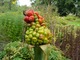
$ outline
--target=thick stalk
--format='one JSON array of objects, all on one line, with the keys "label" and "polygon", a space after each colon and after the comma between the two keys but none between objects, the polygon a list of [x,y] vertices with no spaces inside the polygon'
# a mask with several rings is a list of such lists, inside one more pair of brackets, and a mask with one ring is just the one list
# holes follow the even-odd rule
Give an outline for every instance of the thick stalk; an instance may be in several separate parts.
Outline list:
[{"label": "thick stalk", "polygon": [[34,60],[44,60],[44,57],[42,49],[38,46],[35,46],[34,49]]}]

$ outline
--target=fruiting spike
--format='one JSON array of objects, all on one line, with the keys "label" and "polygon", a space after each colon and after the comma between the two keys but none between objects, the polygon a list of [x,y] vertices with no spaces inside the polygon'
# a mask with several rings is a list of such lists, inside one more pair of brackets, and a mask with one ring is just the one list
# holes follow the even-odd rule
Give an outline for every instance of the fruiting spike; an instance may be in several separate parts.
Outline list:
[{"label": "fruiting spike", "polygon": [[27,28],[28,26],[25,36],[25,40],[28,44],[33,45],[40,45],[49,44],[51,42],[52,34],[51,34],[49,29],[46,27],[46,22],[45,24],[44,19],[40,14],[39,16],[38,12],[34,12],[33,10],[29,10],[25,12],[26,16],[25,15],[24,20],[27,24]]}]

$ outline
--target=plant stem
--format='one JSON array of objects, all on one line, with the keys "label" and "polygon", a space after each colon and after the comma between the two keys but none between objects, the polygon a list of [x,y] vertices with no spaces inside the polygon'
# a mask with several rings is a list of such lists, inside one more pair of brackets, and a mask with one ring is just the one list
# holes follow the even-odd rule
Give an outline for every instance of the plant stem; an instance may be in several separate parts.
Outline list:
[{"label": "plant stem", "polygon": [[44,55],[43,57],[43,52],[41,48],[39,46],[35,46],[34,49],[34,60],[45,60],[43,59]]}]

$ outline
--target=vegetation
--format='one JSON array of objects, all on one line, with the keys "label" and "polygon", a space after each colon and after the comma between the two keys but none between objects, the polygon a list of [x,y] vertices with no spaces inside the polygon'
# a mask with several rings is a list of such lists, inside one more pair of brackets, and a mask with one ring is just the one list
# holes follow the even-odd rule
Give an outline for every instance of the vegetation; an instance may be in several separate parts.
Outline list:
[{"label": "vegetation", "polygon": [[[6,40],[4,39],[14,41],[21,40],[23,34],[22,34],[24,26],[23,19],[23,15],[21,13],[17,12],[9,12],[5,13],[2,13],[0,16],[0,40]],[[3,34],[3,32],[4,32],[4,33]]]},{"label": "vegetation", "polygon": [[[32,56],[33,52],[32,54],[32,50],[31,52],[30,49],[27,45],[22,43],[18,41],[14,41],[16,42],[12,42],[8,44],[5,46],[4,51],[2,51],[3,53],[2,52],[3,55],[0,54],[3,58],[0,59],[4,60],[10,60],[8,59],[13,60],[30,60]],[[6,53],[5,54],[5,52],[6,52]]]},{"label": "vegetation", "polygon": [[[28,48],[30,47],[24,43],[17,41],[13,42],[12,42],[6,45],[4,49],[1,53],[0,56],[0,60],[8,60],[6,59],[15,60],[29,60],[33,59],[34,52],[33,52],[33,48],[31,49],[32,48]],[[61,59],[65,60],[69,60],[63,56],[65,55],[58,49],[54,46],[50,46],[49,49],[50,53],[49,54],[48,60],[63,60]]]},{"label": "vegetation", "polygon": [[64,0],[30,0],[35,2],[32,3],[33,6],[42,6],[40,5],[47,7],[49,5],[55,6],[52,8],[54,9],[51,10],[55,11],[55,9],[54,7],[56,7],[57,7],[58,11],[58,13],[62,16],[68,15],[69,13],[76,14],[80,16],[80,1],[78,0],[68,0],[70,1]]}]

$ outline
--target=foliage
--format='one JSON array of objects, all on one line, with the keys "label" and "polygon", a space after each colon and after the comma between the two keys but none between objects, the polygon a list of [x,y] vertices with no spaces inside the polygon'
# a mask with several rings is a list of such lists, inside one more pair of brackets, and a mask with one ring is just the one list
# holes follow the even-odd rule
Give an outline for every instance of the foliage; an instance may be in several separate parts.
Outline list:
[{"label": "foliage", "polygon": [[7,51],[0,51],[0,60],[3,60],[1,59],[5,56],[6,52]]},{"label": "foliage", "polygon": [[[57,26],[61,25],[60,26],[72,25],[76,26],[80,26],[80,21],[79,23],[80,19],[80,18],[75,16],[76,15],[69,15],[67,16],[62,17],[58,16],[53,16],[52,19],[52,23],[53,23],[55,24],[50,24],[50,22],[48,21],[46,22],[49,22],[49,27],[51,28],[53,26],[59,25]],[[51,25],[52,25],[52,26],[51,27]],[[54,30],[54,29],[53,28],[53,30]]]},{"label": "foliage", "polygon": [[11,10],[13,3],[12,5],[12,0],[2,0],[0,3],[1,3],[1,7],[5,6],[3,7],[5,7],[4,10],[6,7],[10,10]]},{"label": "foliage", "polygon": [[[69,15],[67,14],[72,13],[80,16],[80,1],[78,0],[68,0],[70,1],[66,0],[31,0],[35,2],[32,3],[33,6],[39,6],[40,8],[41,5],[44,6],[42,5],[46,6],[50,5],[55,6],[58,8],[58,13],[62,16]],[[76,6],[77,4],[77,8]]]},{"label": "foliage", "polygon": [[27,6],[20,6],[17,4],[17,0],[0,0],[0,13],[10,12],[11,10],[11,12],[20,11],[20,12],[27,8]]},{"label": "foliage", "polygon": [[6,51],[6,53],[3,59],[6,60],[8,58],[11,60],[30,60],[32,57],[32,52],[28,46],[29,45],[24,44],[26,43],[20,43],[22,42],[14,41],[16,42],[11,42],[5,46],[4,51]]},{"label": "foliage", "polygon": [[[27,45],[24,43],[17,41],[13,42],[11,42],[7,44],[2,52],[1,51],[0,58],[2,60],[2,59],[4,60],[8,59],[9,60],[9,59],[12,60],[30,60],[32,58],[33,60],[33,54],[34,56],[33,49],[30,49],[32,48],[28,45]],[[59,49],[54,46],[50,46],[49,49],[46,50],[51,51],[46,53],[49,53],[48,59],[51,60],[63,60],[61,59],[65,60],[69,60],[65,57],[64,56],[64,55]]]},{"label": "foliage", "polygon": [[[20,40],[21,40],[22,36],[23,30],[24,25],[23,18],[22,14],[18,12],[11,12],[13,13],[9,12],[7,13],[2,13],[0,16],[0,40],[6,40],[4,39],[11,41],[9,40],[13,41],[17,40],[15,41]],[[4,33],[3,34],[3,32],[4,32]]]},{"label": "foliage", "polygon": [[61,17],[57,17],[58,19],[57,20],[59,24],[65,25],[69,25],[80,26],[80,21],[79,23],[80,19],[80,18],[75,16],[76,15],[66,15],[68,16]]}]

